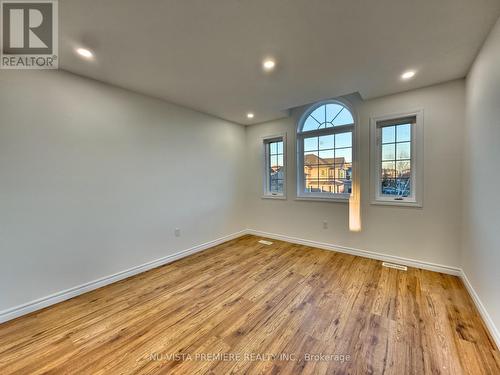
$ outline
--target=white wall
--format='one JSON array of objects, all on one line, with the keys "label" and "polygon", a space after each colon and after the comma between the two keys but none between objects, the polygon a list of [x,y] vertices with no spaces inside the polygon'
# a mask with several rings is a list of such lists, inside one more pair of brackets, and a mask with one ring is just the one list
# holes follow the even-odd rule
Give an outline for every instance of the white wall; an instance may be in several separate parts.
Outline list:
[{"label": "white wall", "polygon": [[[247,179],[248,183],[247,226],[252,229],[402,257],[455,267],[459,265],[460,249],[462,162],[464,119],[464,81],[460,80],[422,89],[358,103],[356,107],[359,117],[362,202],[362,231],[358,233],[348,232],[348,204],[342,203],[295,201],[296,190],[295,175],[295,133],[297,120],[302,110],[294,111],[292,117],[253,126],[247,128]],[[369,200],[369,118],[415,110],[424,109],[424,205],[422,209],[415,208],[370,205]],[[287,132],[287,172],[288,200],[276,200],[262,199],[263,154],[262,149],[262,137]],[[329,229],[323,229],[323,220],[328,222]]]},{"label": "white wall", "polygon": [[[0,79],[0,311],[139,265],[243,229],[243,187],[245,132],[243,127],[161,101],[62,72],[1,71]],[[181,238],[174,237],[175,227],[181,228]]]},{"label": "white wall", "polygon": [[[498,269],[500,265],[500,105],[500,21],[498,21],[477,58],[467,78],[466,103],[467,108],[464,186],[463,200],[465,205],[464,213],[462,265],[464,271],[498,330],[500,326],[500,273]],[[496,331],[497,341],[500,337],[500,331]]]}]

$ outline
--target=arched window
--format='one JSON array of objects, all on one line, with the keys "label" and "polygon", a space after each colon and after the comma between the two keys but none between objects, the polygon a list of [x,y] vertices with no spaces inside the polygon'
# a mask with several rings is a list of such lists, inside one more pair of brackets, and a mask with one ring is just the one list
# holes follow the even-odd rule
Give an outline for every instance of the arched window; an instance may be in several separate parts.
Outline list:
[{"label": "arched window", "polygon": [[298,125],[297,132],[298,167],[297,174],[298,181],[297,186],[297,197],[305,198],[348,199],[352,191],[353,163],[353,143],[355,122],[352,112],[346,104],[340,101],[334,100],[318,103],[307,110],[301,118]]}]

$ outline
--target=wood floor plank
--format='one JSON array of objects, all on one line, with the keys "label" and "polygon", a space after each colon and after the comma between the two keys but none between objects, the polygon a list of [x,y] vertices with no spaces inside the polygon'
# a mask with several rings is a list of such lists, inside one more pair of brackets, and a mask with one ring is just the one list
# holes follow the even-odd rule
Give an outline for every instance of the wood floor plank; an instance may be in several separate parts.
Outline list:
[{"label": "wood floor plank", "polygon": [[0,325],[0,374],[225,374],[229,373],[272,374],[500,374],[500,355],[463,284],[457,277],[410,268],[406,272],[382,267],[379,261],[272,240],[272,245],[258,244],[259,237],[244,236],[202,252]]}]

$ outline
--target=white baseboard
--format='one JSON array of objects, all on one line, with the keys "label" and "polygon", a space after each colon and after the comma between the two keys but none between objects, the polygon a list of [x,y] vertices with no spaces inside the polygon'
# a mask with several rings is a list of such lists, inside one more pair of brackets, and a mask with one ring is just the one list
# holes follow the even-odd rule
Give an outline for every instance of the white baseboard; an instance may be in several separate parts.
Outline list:
[{"label": "white baseboard", "polygon": [[238,232],[219,238],[161,258],[99,279],[68,289],[50,295],[6,310],[0,311],[0,323],[2,323],[66,300],[82,294],[110,284],[146,271],[166,264],[228,241],[237,238],[246,234],[246,229]]},{"label": "white baseboard", "polygon": [[251,229],[247,229],[247,233],[262,237],[266,237],[288,242],[334,251],[377,260],[400,264],[416,268],[428,270],[457,276],[461,276],[461,268],[443,265],[417,260],[370,251],[353,248],[310,240],[293,237],[256,230]]},{"label": "white baseboard", "polygon": [[475,290],[463,270],[461,270],[461,274],[460,276],[465,286],[473,300],[490,334],[495,342],[498,350],[500,348],[500,332],[494,323],[491,317],[484,306]]}]

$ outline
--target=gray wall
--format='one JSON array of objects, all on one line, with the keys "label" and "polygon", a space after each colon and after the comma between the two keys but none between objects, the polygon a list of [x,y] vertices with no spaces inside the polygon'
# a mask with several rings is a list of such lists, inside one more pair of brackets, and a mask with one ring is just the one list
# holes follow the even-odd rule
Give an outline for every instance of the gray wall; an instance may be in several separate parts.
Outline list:
[{"label": "gray wall", "polygon": [[468,76],[466,102],[467,108],[465,160],[465,178],[463,200],[465,205],[464,214],[462,263],[464,271],[496,326],[500,328],[500,273],[498,269],[500,265],[500,103],[500,20],[495,26],[477,58]]},{"label": "gray wall", "polygon": [[[0,311],[139,265],[243,229],[243,187],[245,132],[243,127],[167,103],[62,72],[2,71],[0,75],[0,252]],[[174,237],[175,227],[181,228],[181,238]]]},{"label": "gray wall", "polygon": [[[462,163],[464,120],[464,80],[439,85],[358,103],[356,107],[359,118],[360,149],[362,230],[359,234],[348,230],[348,203],[300,201],[295,200],[296,193],[295,172],[295,130],[300,111],[296,111],[292,117],[253,126],[247,128],[247,179],[248,183],[247,214],[248,228],[294,237],[414,259],[451,266],[459,266],[460,247]],[[424,109],[424,208],[379,206],[370,204],[369,187],[369,122],[371,117],[395,114],[418,109]],[[276,200],[262,199],[263,158],[262,137],[287,132],[287,173],[288,200]],[[328,229],[323,229],[323,220],[328,221]]]}]

